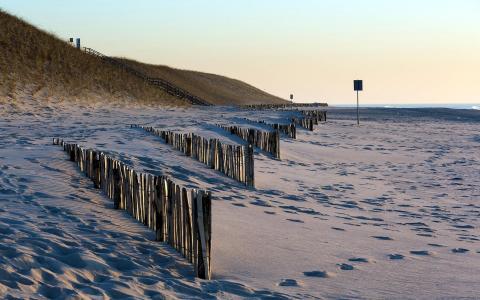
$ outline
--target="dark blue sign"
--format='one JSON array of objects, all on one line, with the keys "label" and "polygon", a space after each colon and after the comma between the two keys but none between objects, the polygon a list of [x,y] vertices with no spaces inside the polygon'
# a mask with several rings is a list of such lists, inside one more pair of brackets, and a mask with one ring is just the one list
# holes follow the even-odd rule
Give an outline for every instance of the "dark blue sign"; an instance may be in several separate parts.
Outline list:
[{"label": "dark blue sign", "polygon": [[362,91],[363,89],[363,81],[361,80],[354,80],[354,90],[357,91]]}]

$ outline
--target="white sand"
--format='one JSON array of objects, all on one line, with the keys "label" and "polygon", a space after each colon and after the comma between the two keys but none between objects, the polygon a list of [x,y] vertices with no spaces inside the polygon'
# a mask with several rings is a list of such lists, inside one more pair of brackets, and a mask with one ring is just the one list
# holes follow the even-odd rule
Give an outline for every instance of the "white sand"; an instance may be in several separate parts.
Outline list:
[{"label": "white sand", "polygon": [[[274,160],[264,153],[257,152],[255,164],[257,190],[247,190],[240,184],[175,151],[156,137],[126,125],[136,123],[175,130],[196,131],[232,142],[243,142],[211,126],[217,122],[243,124],[241,118],[288,121],[289,112],[251,112],[222,107],[202,109],[162,109],[95,107],[56,104],[48,107],[28,103],[30,110],[13,112],[9,107],[1,106],[0,133],[0,298],[14,297],[63,298],[70,296],[117,299],[123,296],[138,298],[299,298],[403,298],[476,297],[480,294],[480,116],[468,114],[464,121],[456,121],[464,115],[461,111],[453,111],[453,117],[439,110],[405,112],[394,120],[398,110],[371,110],[360,128],[355,126],[350,112],[333,110],[329,115],[329,121],[310,132],[299,130],[296,141],[283,137],[281,144],[282,161]],[[153,241],[153,234],[122,211],[114,211],[111,202],[101,195],[67,158],[60,148],[51,145],[51,137],[63,137],[93,147],[111,151],[138,169],[171,175],[187,186],[207,188],[213,192],[213,281],[194,279],[192,267],[166,245]]]}]

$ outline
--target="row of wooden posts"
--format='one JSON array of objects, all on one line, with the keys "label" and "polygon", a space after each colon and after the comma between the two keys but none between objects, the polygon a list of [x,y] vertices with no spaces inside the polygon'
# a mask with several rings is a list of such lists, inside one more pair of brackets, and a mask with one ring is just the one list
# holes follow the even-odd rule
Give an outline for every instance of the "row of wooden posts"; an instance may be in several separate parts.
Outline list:
[{"label": "row of wooden posts", "polygon": [[76,144],[66,143],[62,140],[55,138],[52,144],[63,146],[64,151],[68,153],[71,161],[76,162],[82,172],[93,181],[95,187],[100,189],[113,201],[115,209],[124,209],[133,217],[156,232],[156,240],[168,243],[194,265],[196,276],[205,279],[210,279],[212,271],[211,266],[211,240],[212,236],[211,193],[201,190],[184,188],[175,183],[169,178],[165,176],[157,176],[135,171],[122,162],[113,158],[102,152],[90,149],[86,149]]},{"label": "row of wooden posts", "polygon": [[273,131],[265,131],[259,130],[252,128],[245,128],[237,126],[231,126],[221,125],[217,124],[217,126],[241,138],[246,141],[249,145],[253,145],[263,150],[272,154],[275,158],[280,159],[280,135],[277,130]]},{"label": "row of wooden posts", "polygon": [[303,110],[301,111],[302,115],[303,115],[309,118],[313,118],[316,123],[315,125],[318,125],[318,122],[326,122],[327,120],[327,111],[323,110]]},{"label": "row of wooden posts", "polygon": [[169,131],[165,131],[149,127],[138,125],[131,125],[132,128],[141,128],[162,138],[165,142],[186,155],[195,159],[205,164],[211,168],[221,172],[230,177],[244,184],[249,187],[254,187],[255,183],[254,176],[254,153],[252,144],[244,145],[236,145],[226,144],[217,139],[208,139],[192,133],[180,133]]},{"label": "row of wooden posts", "polygon": [[310,131],[313,131],[314,129],[314,120],[310,118],[301,118],[293,117],[292,120],[293,123],[298,125]]},{"label": "row of wooden posts", "polygon": [[304,116],[300,118],[296,117],[292,117],[292,122],[310,131],[314,131],[314,125],[318,125],[320,121],[321,122],[325,122],[327,117],[326,112],[327,111],[321,110],[304,110],[299,112]]},{"label": "row of wooden posts", "polygon": [[286,135],[291,138],[296,139],[296,127],[295,123],[286,124],[270,123],[265,122],[267,121],[261,120],[252,120],[247,118],[243,118],[246,120],[252,122],[254,122],[267,125],[280,132],[285,134]]},{"label": "row of wooden posts", "polygon": [[251,110],[259,110],[278,109],[289,109],[297,107],[325,107],[329,105],[326,103],[285,103],[283,104],[256,104],[244,105],[240,105],[240,108]]}]

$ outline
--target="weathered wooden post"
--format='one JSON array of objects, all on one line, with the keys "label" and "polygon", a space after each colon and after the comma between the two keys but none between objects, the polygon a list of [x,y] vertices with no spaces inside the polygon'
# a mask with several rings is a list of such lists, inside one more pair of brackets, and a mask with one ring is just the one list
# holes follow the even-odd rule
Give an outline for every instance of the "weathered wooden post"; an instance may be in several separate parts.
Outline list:
[{"label": "weathered wooden post", "polygon": [[76,152],[74,147],[69,147],[69,149],[70,161],[74,162],[76,161],[75,156],[76,158]]},{"label": "weathered wooden post", "polygon": [[276,156],[279,160],[281,158],[280,155],[280,134],[278,130],[276,131],[275,132],[275,142],[276,152]]},{"label": "weathered wooden post", "polygon": [[192,156],[192,134],[190,134],[186,136],[186,155],[190,157]]},{"label": "weathered wooden post", "polygon": [[162,177],[158,177],[155,177],[155,189],[156,195],[154,203],[155,218],[156,222],[155,228],[156,238],[157,241],[163,241],[163,235],[164,237],[163,229],[163,225],[164,219],[162,211],[163,204],[162,206],[163,199],[162,188]]},{"label": "weathered wooden post", "polygon": [[118,168],[114,168],[113,171],[113,193],[114,207],[115,209],[119,209],[120,208],[121,194],[121,188],[120,171]]},{"label": "weathered wooden post", "polygon": [[93,178],[92,179],[94,183],[95,188],[99,189],[100,187],[100,157],[98,152],[94,151],[93,152],[92,171],[93,175],[92,173]]},{"label": "weathered wooden post", "polygon": [[246,168],[247,186],[252,187],[256,186],[255,185],[254,174],[254,155],[253,146],[252,144],[248,144],[246,154]]},{"label": "weathered wooden post", "polygon": [[196,201],[194,201],[194,210],[196,213],[195,217],[197,225],[197,242],[196,240],[197,248],[197,256],[196,273],[197,277],[204,279],[211,279],[211,262],[210,258],[211,250],[211,197],[210,193],[205,194],[203,191],[198,191]]}]

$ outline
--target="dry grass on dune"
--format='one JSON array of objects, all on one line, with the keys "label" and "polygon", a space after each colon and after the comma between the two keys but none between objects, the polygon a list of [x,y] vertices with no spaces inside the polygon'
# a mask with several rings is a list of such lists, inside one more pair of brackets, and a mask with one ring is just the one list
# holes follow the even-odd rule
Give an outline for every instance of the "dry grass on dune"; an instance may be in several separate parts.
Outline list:
[{"label": "dry grass on dune", "polygon": [[200,72],[172,68],[167,66],[146,64],[131,60],[125,59],[121,59],[125,62],[152,77],[164,79],[213,104],[219,105],[236,104],[262,104],[287,103],[287,101],[263,91],[242,81],[218,75]]},{"label": "dry grass on dune", "polygon": [[0,10],[0,93],[14,98],[17,91],[27,86],[35,86],[35,90],[46,90],[48,94],[63,97],[67,99],[86,99],[93,94],[111,99],[127,99],[145,102],[178,105],[184,105],[185,101],[172,97],[161,90],[146,83],[142,80],[117,68],[104,63],[100,59],[87,54],[74,48],[53,35],[40,30],[18,18]]},{"label": "dry grass on dune", "polygon": [[[17,99],[26,93],[38,100],[45,98],[54,97],[62,99],[83,100],[90,102],[98,102],[98,99],[103,99],[107,102],[141,102],[151,104],[174,105],[187,105],[186,101],[172,96],[160,89],[127,72],[122,69],[104,62],[101,59],[74,48],[58,38],[35,27],[20,19],[5,12],[0,9],[0,99]],[[283,99],[276,97],[241,81],[213,74],[176,69],[165,66],[154,66],[130,60],[124,59],[129,64],[150,76],[164,79],[198,97],[216,105],[271,103],[286,103]]]}]

